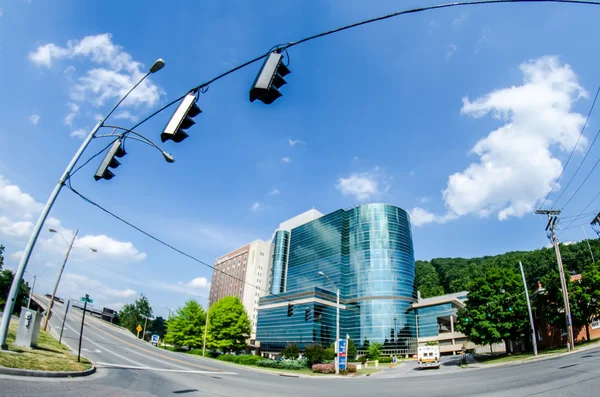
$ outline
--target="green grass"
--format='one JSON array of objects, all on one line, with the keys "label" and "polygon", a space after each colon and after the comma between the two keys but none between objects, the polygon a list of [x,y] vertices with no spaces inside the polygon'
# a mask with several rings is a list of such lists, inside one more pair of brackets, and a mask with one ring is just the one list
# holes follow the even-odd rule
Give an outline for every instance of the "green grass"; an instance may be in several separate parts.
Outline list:
[{"label": "green grass", "polygon": [[[533,353],[528,352],[526,353],[517,353],[508,355],[499,353],[493,354],[479,355],[476,357],[476,361],[483,364],[490,364],[503,363],[522,360],[529,359],[534,357]],[[539,351],[539,355],[558,354],[567,352],[566,347],[561,346],[542,350]],[[600,338],[598,339],[591,340],[593,341],[576,344],[575,349],[576,350],[586,346],[595,344],[600,343]]]},{"label": "green grass", "polygon": [[378,368],[364,368],[356,371],[358,372],[356,373],[363,375],[368,375],[379,372],[381,370]]},{"label": "green grass", "polygon": [[92,366],[90,361],[82,357],[80,363],[77,362],[77,357],[71,354],[70,350],[66,346],[59,344],[57,340],[46,331],[40,330],[37,348],[25,348],[13,345],[15,338],[18,322],[13,320],[10,324],[7,340],[10,350],[19,354],[4,353],[0,353],[0,366],[15,368],[48,371],[80,371],[88,369]]}]

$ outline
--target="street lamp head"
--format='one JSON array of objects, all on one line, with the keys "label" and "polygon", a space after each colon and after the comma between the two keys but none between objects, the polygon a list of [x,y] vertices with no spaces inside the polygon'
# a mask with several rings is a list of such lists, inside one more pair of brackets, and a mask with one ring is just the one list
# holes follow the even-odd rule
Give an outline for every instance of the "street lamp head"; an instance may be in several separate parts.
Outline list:
[{"label": "street lamp head", "polygon": [[162,154],[165,159],[168,163],[172,163],[176,161],[175,160],[174,157],[170,154],[166,152],[163,151]]},{"label": "street lamp head", "polygon": [[58,233],[55,229],[51,228],[50,227],[49,232],[54,233]]},{"label": "street lamp head", "polygon": [[325,274],[321,271],[320,271],[317,273],[321,276],[325,276]]},{"label": "street lamp head", "polygon": [[95,253],[99,251],[98,250],[94,248],[90,247],[88,247],[91,251]]},{"label": "street lamp head", "polygon": [[159,71],[165,66],[165,62],[160,58],[157,60],[156,60],[150,69],[149,72],[153,74]]}]

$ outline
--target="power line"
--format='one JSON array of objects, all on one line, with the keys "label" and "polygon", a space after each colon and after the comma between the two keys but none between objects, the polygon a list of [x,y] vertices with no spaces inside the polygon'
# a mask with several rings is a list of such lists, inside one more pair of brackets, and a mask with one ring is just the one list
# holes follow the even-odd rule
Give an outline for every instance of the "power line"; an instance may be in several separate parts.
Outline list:
[{"label": "power line", "polygon": [[[577,194],[591,175],[600,162],[600,156],[592,168],[586,176],[582,182],[566,203],[565,203],[561,209],[562,211],[568,205]],[[586,209],[588,208],[591,203],[583,209],[582,213]],[[600,133],[600,128],[597,133],[596,138]]]},{"label": "power line", "polygon": [[562,230],[564,230],[569,229],[572,224],[580,217],[581,217],[583,213],[600,195],[600,190],[593,198],[584,208],[567,226],[567,227]]},{"label": "power line", "polygon": [[[282,300],[293,303],[294,301],[278,294],[271,294],[269,290],[266,290],[256,286],[236,276],[228,274],[224,271],[203,261],[164,241],[117,215],[81,194],[69,184],[68,188],[79,197],[88,203],[96,207],[111,216],[164,246],[190,259],[226,276],[231,278],[255,289],[266,293],[270,296],[274,296]],[[355,311],[355,310],[346,304],[346,309]]]},{"label": "power line", "polygon": [[[592,104],[581,130],[576,142],[559,176],[555,182],[552,188],[548,193],[546,197],[538,209],[541,209],[557,185],[560,179],[563,175],[573,155],[583,134],[595,105],[597,99],[600,92],[600,85],[597,90]],[[577,169],[551,208],[553,208],[560,199],[571,183],[581,167],[590,150],[593,142],[585,156],[579,165]],[[594,143],[598,136],[597,133]]]}]

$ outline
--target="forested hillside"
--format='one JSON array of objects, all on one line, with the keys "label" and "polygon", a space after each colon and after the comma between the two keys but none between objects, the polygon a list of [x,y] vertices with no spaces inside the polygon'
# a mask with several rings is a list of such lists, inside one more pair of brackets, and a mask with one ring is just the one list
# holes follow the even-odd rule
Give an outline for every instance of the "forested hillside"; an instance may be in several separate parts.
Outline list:
[{"label": "forested hillside", "polygon": [[[421,293],[422,297],[429,297],[466,290],[469,290],[469,284],[473,279],[483,275],[485,269],[495,267],[511,268],[519,272],[519,261],[523,262],[528,284],[532,290],[536,283],[557,270],[557,263],[554,248],[544,248],[538,250],[522,252],[510,252],[500,255],[469,259],[461,258],[435,258],[430,261],[416,261],[416,279],[417,287]],[[580,273],[585,265],[592,263],[591,253],[585,240],[575,244],[561,244],[560,247],[565,270],[573,274]],[[600,260],[600,239],[589,239],[595,260]]]}]

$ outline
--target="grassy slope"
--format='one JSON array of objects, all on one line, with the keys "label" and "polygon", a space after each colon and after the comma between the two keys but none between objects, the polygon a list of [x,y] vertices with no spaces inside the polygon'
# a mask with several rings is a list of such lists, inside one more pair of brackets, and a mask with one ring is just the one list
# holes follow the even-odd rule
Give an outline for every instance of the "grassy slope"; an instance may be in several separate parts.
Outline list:
[{"label": "grassy slope", "polygon": [[15,337],[18,323],[15,321],[11,321],[7,341],[9,345],[9,350],[19,353],[18,354],[4,353],[0,353],[0,366],[15,368],[50,371],[79,371],[91,368],[90,361],[82,357],[80,363],[77,362],[77,357],[71,354],[70,350],[65,345],[60,345],[56,339],[46,331],[40,330],[38,341],[38,347],[33,349],[19,347],[14,345]]}]

